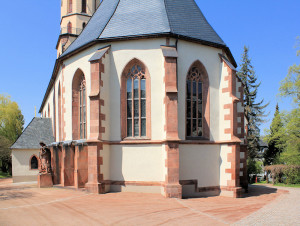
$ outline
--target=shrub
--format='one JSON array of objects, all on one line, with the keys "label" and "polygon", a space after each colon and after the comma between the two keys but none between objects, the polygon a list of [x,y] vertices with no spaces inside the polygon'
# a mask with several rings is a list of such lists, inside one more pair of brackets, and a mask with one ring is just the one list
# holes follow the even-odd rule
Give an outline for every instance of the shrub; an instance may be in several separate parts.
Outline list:
[{"label": "shrub", "polygon": [[[266,166],[264,167],[265,171],[269,174],[271,173],[271,175],[273,179],[273,184],[276,183],[283,183],[283,182],[287,184],[295,184],[300,183],[300,165],[269,165],[271,166]],[[283,178],[285,175],[286,179],[284,182]]]}]

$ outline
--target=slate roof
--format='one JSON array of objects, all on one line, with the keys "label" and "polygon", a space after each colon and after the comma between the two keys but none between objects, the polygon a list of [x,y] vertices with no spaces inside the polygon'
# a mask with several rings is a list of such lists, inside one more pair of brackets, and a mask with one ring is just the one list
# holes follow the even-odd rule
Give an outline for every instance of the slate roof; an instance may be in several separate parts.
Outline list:
[{"label": "slate roof", "polygon": [[52,128],[52,122],[50,118],[44,118],[36,117],[32,119],[32,120],[28,125],[20,136],[17,140],[11,147],[11,149],[39,149],[40,147],[39,143],[43,141],[46,145],[51,143],[55,141],[54,140]]},{"label": "slate roof", "polygon": [[189,38],[225,47],[226,45],[206,20],[204,16],[194,0],[103,0],[85,28],[79,36],[60,57],[62,57],[70,53],[87,44],[97,40],[104,40],[119,39],[131,37],[141,37],[167,34],[176,36]]}]

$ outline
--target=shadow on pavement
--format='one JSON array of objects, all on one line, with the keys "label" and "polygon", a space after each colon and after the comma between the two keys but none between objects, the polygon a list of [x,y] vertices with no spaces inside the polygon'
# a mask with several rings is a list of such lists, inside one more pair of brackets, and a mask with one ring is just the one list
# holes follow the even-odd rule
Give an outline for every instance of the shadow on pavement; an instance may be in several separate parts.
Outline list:
[{"label": "shadow on pavement", "polygon": [[33,197],[33,193],[29,192],[0,192],[0,201],[7,200],[16,199],[29,198]]},{"label": "shadow on pavement", "polygon": [[248,193],[243,193],[242,198],[254,197],[268,194],[277,193],[278,189],[276,188],[271,187],[262,185],[249,185],[248,189]]}]

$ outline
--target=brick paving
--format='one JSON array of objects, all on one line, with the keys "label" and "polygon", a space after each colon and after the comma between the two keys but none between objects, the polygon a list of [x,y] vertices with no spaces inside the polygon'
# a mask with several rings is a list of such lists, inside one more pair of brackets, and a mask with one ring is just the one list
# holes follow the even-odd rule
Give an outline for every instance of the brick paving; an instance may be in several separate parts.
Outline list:
[{"label": "brick paving", "polygon": [[[225,197],[215,197],[192,199],[167,199],[157,194],[131,193],[110,193],[103,195],[97,195],[75,190],[56,188],[38,189],[36,184],[25,184],[15,185],[0,183],[0,225],[180,225],[184,224],[189,225],[229,225],[233,224],[240,225],[250,225],[256,221],[262,224],[260,215],[267,211],[266,216],[272,217],[273,214],[280,215],[289,221],[293,225],[297,224],[297,217],[294,217],[299,210],[289,211],[285,214],[280,211],[269,213],[269,208],[281,201],[288,199],[293,201],[293,205],[298,205],[299,193],[285,190],[262,186],[251,186],[249,194],[240,199],[236,199]],[[285,205],[292,204],[290,200]],[[274,226],[279,224],[272,223]],[[273,222],[277,222],[275,218]]]},{"label": "brick paving", "polygon": [[274,226],[275,225],[288,225],[293,226],[300,225],[300,188],[285,188],[276,187],[280,190],[285,191],[289,191],[284,193],[273,202],[266,205],[258,211],[251,214],[245,218],[235,223],[234,225],[262,225],[266,226],[270,225]]}]

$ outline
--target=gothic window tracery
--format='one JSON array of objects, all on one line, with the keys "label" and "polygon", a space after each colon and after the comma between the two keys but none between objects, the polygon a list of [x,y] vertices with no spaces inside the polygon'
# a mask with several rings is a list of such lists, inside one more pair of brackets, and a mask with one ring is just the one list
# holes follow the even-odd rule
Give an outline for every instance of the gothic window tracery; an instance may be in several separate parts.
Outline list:
[{"label": "gothic window tracery", "polygon": [[84,76],[82,76],[80,84],[79,94],[80,98],[79,113],[80,111],[80,139],[86,139],[86,82]]},{"label": "gothic window tracery", "polygon": [[127,73],[126,77],[127,81],[126,81],[127,103],[126,101],[127,109],[127,137],[142,137],[146,136],[146,83],[145,70],[142,66],[138,64],[134,64]]},{"label": "gothic window tracery", "polygon": [[203,113],[202,90],[203,89],[202,82],[202,75],[200,69],[197,67],[193,66],[189,71],[187,76],[186,87],[187,92],[186,95],[186,106],[187,104],[186,113],[186,133],[187,137],[202,137],[203,135]]}]

